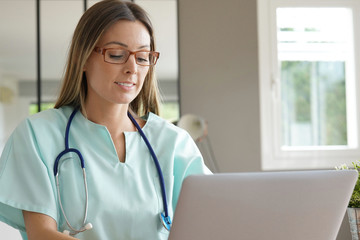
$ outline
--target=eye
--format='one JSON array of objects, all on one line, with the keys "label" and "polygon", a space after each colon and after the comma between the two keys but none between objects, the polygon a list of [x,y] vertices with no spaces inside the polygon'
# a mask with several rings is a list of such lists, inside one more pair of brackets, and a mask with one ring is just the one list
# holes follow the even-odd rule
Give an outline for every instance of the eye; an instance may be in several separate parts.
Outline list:
[{"label": "eye", "polygon": [[136,55],[136,59],[138,63],[148,63],[149,61],[149,53],[147,52],[138,52]]},{"label": "eye", "polygon": [[149,60],[145,58],[139,57],[137,58],[137,62],[144,63],[150,62],[149,61]]},{"label": "eye", "polygon": [[116,60],[120,60],[124,58],[124,55],[121,55],[109,54],[109,58]]},{"label": "eye", "polygon": [[126,51],[115,49],[111,49],[106,52],[106,57],[108,61],[116,63],[125,61],[126,58],[127,60],[128,53]]}]

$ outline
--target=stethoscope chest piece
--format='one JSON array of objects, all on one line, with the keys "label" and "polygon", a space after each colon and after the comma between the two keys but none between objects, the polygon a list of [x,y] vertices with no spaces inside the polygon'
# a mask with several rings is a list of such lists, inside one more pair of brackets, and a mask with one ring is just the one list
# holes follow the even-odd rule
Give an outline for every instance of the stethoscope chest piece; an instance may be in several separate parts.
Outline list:
[{"label": "stethoscope chest piece", "polygon": [[164,213],[160,213],[160,218],[163,226],[166,230],[170,231],[171,227],[172,224],[171,219],[168,215],[167,218]]}]

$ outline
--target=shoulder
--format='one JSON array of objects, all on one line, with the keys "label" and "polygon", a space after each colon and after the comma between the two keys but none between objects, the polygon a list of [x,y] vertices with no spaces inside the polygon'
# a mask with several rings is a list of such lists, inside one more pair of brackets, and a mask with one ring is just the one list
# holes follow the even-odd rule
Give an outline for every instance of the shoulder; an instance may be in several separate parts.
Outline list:
[{"label": "shoulder", "polygon": [[143,129],[146,135],[149,139],[151,143],[160,148],[170,150],[174,153],[183,152],[184,149],[187,149],[191,154],[196,151],[197,148],[195,143],[188,132],[181,128],[169,122],[154,114],[149,113],[146,124]]},{"label": "shoulder", "polygon": [[[10,158],[17,158],[14,156],[21,156],[21,158],[27,158],[24,156],[29,156],[33,153],[43,153],[43,149],[52,149],[56,148],[58,143],[62,141],[63,137],[62,136],[66,125],[67,111],[71,112],[71,108],[62,108],[60,109],[51,109],[43,111],[27,117],[17,126],[8,139],[5,145],[4,152],[4,155],[13,156]],[[56,144],[49,144],[50,142]],[[5,154],[6,150],[7,154]]]},{"label": "shoulder", "polygon": [[50,109],[42,111],[33,115],[30,116],[25,120],[33,124],[44,124],[49,123],[53,124],[57,122],[65,121],[66,122],[68,118],[71,113],[72,109],[71,107],[62,107],[58,109]]},{"label": "shoulder", "polygon": [[178,127],[172,123],[162,118],[155,114],[151,113],[149,113],[149,114],[143,117],[142,118],[147,121],[144,127],[145,131],[149,131],[154,134],[154,133],[161,134],[171,135],[182,138],[188,138],[191,136],[183,129]]},{"label": "shoulder", "polygon": [[13,135],[21,135],[26,134],[43,136],[47,136],[53,132],[65,128],[66,124],[68,118],[71,113],[72,108],[68,107],[64,107],[57,109],[48,109],[32,115],[24,119],[16,128],[13,133]]}]

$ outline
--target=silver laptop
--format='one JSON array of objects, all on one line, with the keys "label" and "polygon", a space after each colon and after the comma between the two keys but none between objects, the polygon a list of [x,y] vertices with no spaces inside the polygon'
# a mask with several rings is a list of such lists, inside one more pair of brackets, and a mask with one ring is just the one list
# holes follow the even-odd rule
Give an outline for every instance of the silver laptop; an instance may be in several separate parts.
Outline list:
[{"label": "silver laptop", "polygon": [[302,171],[247,173],[233,173],[197,176],[190,176],[184,181],[175,213],[172,228],[170,232],[169,240],[212,240],[227,239],[258,240],[262,239],[277,240],[329,240],[336,239],[342,221],[358,175],[357,171],[351,170],[323,170],[319,171]]}]

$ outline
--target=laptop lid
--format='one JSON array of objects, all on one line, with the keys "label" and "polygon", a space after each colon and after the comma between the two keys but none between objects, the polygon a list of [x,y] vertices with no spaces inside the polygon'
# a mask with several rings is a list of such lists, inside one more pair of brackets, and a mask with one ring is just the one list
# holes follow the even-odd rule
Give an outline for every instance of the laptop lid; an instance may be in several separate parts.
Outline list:
[{"label": "laptop lid", "polygon": [[356,170],[322,170],[317,171],[262,172],[256,173],[229,173],[209,175],[196,175],[190,176],[184,180],[174,217],[172,228],[170,232],[169,240],[189,240],[193,239],[200,240],[236,239],[253,240],[265,239],[278,240],[305,240],[327,240],[336,239],[341,224],[358,175]]}]

